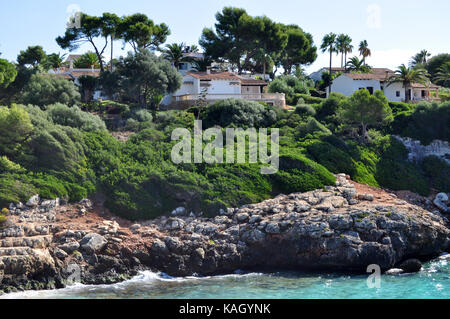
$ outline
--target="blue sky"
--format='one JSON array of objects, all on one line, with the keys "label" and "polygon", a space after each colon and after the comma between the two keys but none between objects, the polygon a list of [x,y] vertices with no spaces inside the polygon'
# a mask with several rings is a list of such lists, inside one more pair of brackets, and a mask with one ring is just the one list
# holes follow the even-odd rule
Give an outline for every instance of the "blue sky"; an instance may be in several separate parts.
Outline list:
[{"label": "blue sky", "polygon": [[[204,26],[212,27],[215,21],[214,14],[225,6],[235,6],[245,8],[250,15],[266,15],[278,22],[297,24],[312,34],[318,47],[323,36],[330,32],[350,34],[354,41],[353,45],[357,47],[360,41],[366,39],[373,53],[367,62],[372,66],[394,68],[402,63],[406,64],[411,56],[422,49],[426,49],[433,54],[450,52],[450,21],[447,16],[450,11],[450,0],[411,0],[407,1],[393,0],[370,1],[360,0],[323,1],[301,0],[191,0],[187,1],[175,0],[68,0],[23,0],[13,1],[1,0],[0,19],[0,47],[1,57],[10,60],[15,60],[19,51],[31,45],[42,45],[47,53],[64,52],[57,45],[54,39],[64,33],[66,22],[70,14],[70,8],[77,7],[83,12],[93,15],[99,15],[104,12],[113,12],[119,15],[123,15],[141,12],[146,14],[157,23],[165,22],[173,32],[167,43],[178,42],[197,43]],[[328,55],[320,53],[317,61],[306,70],[313,71],[328,64]],[[121,42],[117,41],[115,45],[116,55],[124,55]],[[77,52],[84,52],[90,49],[87,44]],[[333,65],[339,66],[340,58],[335,57]]]}]

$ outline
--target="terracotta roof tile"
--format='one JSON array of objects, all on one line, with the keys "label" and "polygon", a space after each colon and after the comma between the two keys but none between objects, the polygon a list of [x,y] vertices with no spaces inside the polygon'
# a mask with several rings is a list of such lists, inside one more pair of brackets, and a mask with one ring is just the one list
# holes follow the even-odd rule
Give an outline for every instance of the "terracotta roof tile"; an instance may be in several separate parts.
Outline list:
[{"label": "terracotta roof tile", "polygon": [[262,80],[255,79],[249,78],[241,78],[241,81],[242,85],[253,86],[251,85],[258,86],[267,86],[268,84],[268,83]]},{"label": "terracotta roof tile", "polygon": [[201,80],[240,80],[239,76],[235,74],[230,72],[212,73],[209,74],[205,72],[190,72],[186,74],[192,76]]},{"label": "terracotta roof tile", "polygon": [[209,74],[205,72],[190,72],[186,74],[201,80],[226,80],[237,81],[241,82],[242,85],[246,85],[251,86],[251,85],[260,86],[264,86],[269,85],[265,81],[241,76],[234,73],[229,72],[211,73]]},{"label": "terracotta roof tile", "polygon": [[100,76],[100,72],[84,71],[74,71],[70,73],[77,78],[84,75],[96,77]]},{"label": "terracotta roof tile", "polygon": [[385,81],[393,75],[395,74],[392,70],[385,68],[372,68],[370,73],[345,73],[345,75],[355,80],[372,80]]},{"label": "terracotta roof tile", "polygon": [[411,86],[411,87],[416,88],[422,88],[433,89],[437,89],[441,87],[432,83],[427,84],[429,85],[424,85],[420,83],[413,83]]}]

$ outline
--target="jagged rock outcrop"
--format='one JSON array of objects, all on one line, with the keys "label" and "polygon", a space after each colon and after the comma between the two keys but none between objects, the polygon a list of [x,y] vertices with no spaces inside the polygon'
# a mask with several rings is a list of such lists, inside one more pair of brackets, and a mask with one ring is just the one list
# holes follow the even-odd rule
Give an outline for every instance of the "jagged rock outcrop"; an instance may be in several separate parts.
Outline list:
[{"label": "jagged rock outcrop", "polygon": [[433,203],[444,213],[450,213],[450,207],[446,205],[449,200],[448,195],[444,193],[438,193]]},{"label": "jagged rock outcrop", "polygon": [[402,142],[408,150],[408,159],[414,162],[418,162],[422,161],[425,157],[432,156],[436,156],[450,164],[450,144],[446,141],[436,140],[428,145],[422,145],[420,141],[416,140],[407,137],[393,136],[398,140]]},{"label": "jagged rock outcrop", "polygon": [[86,284],[112,283],[126,279],[144,269],[164,272],[172,276],[228,274],[238,269],[251,270],[270,270],[291,269],[295,270],[354,271],[365,273],[368,265],[377,264],[384,270],[406,267],[402,262],[415,258],[430,258],[448,250],[450,233],[442,217],[398,199],[395,195],[379,190],[359,192],[347,179],[346,175],[337,175],[337,185],[309,192],[284,195],[259,203],[220,211],[219,215],[212,218],[196,217],[195,213],[181,208],[155,220],[135,224],[117,219],[106,220],[104,216],[96,213],[89,201],[84,201],[75,206],[50,205],[50,209],[43,209],[42,202],[36,207],[12,207],[9,226],[0,232],[0,273],[3,277],[0,286],[0,290],[9,291],[15,287],[21,289],[36,289],[62,287],[74,278]]},{"label": "jagged rock outcrop", "polygon": [[[371,194],[357,194],[354,188],[341,174],[337,186],[305,193],[285,195],[257,204],[245,206],[239,209],[230,209],[214,219],[176,218],[181,219],[183,226],[182,230],[172,228],[175,218],[162,219],[160,227],[169,231],[168,236],[159,241],[149,254],[150,265],[173,275],[205,274],[224,273],[239,269],[259,268],[272,269],[276,268],[355,271],[365,272],[368,265],[377,264],[386,270],[391,268],[410,257],[424,257],[437,254],[448,249],[449,231],[440,217],[413,205],[408,205],[392,198],[391,204],[380,205]],[[199,248],[205,253],[199,254]]]}]

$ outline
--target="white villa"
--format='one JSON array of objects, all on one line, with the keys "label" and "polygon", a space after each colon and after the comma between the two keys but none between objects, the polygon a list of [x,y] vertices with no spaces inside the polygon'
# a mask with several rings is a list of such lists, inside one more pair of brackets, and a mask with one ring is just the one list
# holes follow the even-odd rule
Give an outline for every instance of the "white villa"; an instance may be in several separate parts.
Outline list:
[{"label": "white villa", "polygon": [[[95,77],[99,77],[101,70],[99,69],[95,69],[94,67],[81,69],[74,68],[74,61],[82,56],[80,55],[72,54],[68,56],[65,62],[66,66],[56,69],[49,70],[48,74],[52,74],[66,79],[72,81],[77,85],[80,85],[78,78],[83,75]],[[97,89],[94,93],[93,99],[96,100],[102,97],[101,91]]]},{"label": "white villa", "polygon": [[[401,102],[406,100],[407,98],[412,101],[432,100],[431,91],[438,91],[439,87],[431,83],[427,86],[417,83],[413,83],[410,87],[405,89],[402,83],[393,83],[389,85],[387,82],[389,78],[395,74],[392,70],[385,68],[372,68],[370,73],[343,73],[333,81],[331,88],[331,92],[337,92],[349,96],[359,89],[367,89],[372,94],[377,90],[382,90],[389,101],[396,102]],[[329,94],[329,90],[327,87],[327,97]],[[409,96],[405,96],[406,93]]]},{"label": "white villa", "polygon": [[284,94],[278,93],[265,93],[268,85],[266,81],[261,80],[250,77],[243,76],[230,72],[222,72],[216,73],[208,71],[206,72],[186,72],[183,78],[183,83],[180,89],[175,93],[164,98],[162,105],[168,108],[186,108],[194,105],[203,93],[207,102],[212,104],[214,101],[232,98],[243,99],[257,101],[263,101],[270,105],[281,107],[285,107],[286,103]]}]

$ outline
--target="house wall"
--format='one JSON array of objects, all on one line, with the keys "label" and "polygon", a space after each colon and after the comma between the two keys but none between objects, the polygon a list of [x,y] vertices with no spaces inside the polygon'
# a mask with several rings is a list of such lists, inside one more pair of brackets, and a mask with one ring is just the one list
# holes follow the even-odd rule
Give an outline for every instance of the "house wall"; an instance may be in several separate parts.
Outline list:
[{"label": "house wall", "polygon": [[[189,94],[198,94],[199,92],[199,81],[198,79],[191,76],[184,76],[183,79],[183,83],[180,89],[176,92],[173,94],[176,96],[184,95]],[[192,84],[189,83],[194,83]]]},{"label": "house wall", "polygon": [[253,94],[262,93],[260,87],[258,86],[250,86],[246,85],[248,86],[242,86],[241,91],[242,94]]},{"label": "house wall", "polygon": [[208,87],[208,93],[213,94],[240,94],[241,92],[241,86],[240,84],[230,85],[230,82],[235,82],[237,81],[223,80],[213,80],[209,82],[212,85]]},{"label": "house wall", "polygon": [[[390,85],[383,84],[384,90],[383,90],[386,97],[389,101],[398,102],[404,101],[405,99],[405,90],[403,87],[402,83],[393,83]],[[397,90],[398,91],[400,92],[400,96],[398,98],[396,95]]]},{"label": "house wall", "polygon": [[[331,91],[343,94],[347,96],[351,95],[356,91],[362,88],[373,87],[374,92],[381,89],[380,81],[374,80],[355,80],[345,75],[341,75],[340,77],[336,78],[333,82]],[[327,97],[328,95],[328,89],[327,91]]]},{"label": "house wall", "polygon": [[[354,87],[353,79],[350,78],[344,75],[341,75],[333,81],[332,88],[331,86],[331,91],[343,94],[347,96],[349,96],[353,94],[355,90]],[[329,96],[329,92],[328,87],[326,91],[327,93],[327,97]]]},{"label": "house wall", "polygon": [[[383,89],[384,94],[389,101],[400,102],[405,100],[405,91],[401,83],[393,83],[389,86],[384,83],[381,83],[377,80],[354,80],[346,75],[342,75],[333,81],[332,92],[337,92],[349,96],[361,88],[373,87],[374,91]],[[400,92],[400,96],[398,98],[396,94],[398,90]],[[328,88],[327,90],[327,97],[328,95]]]}]

